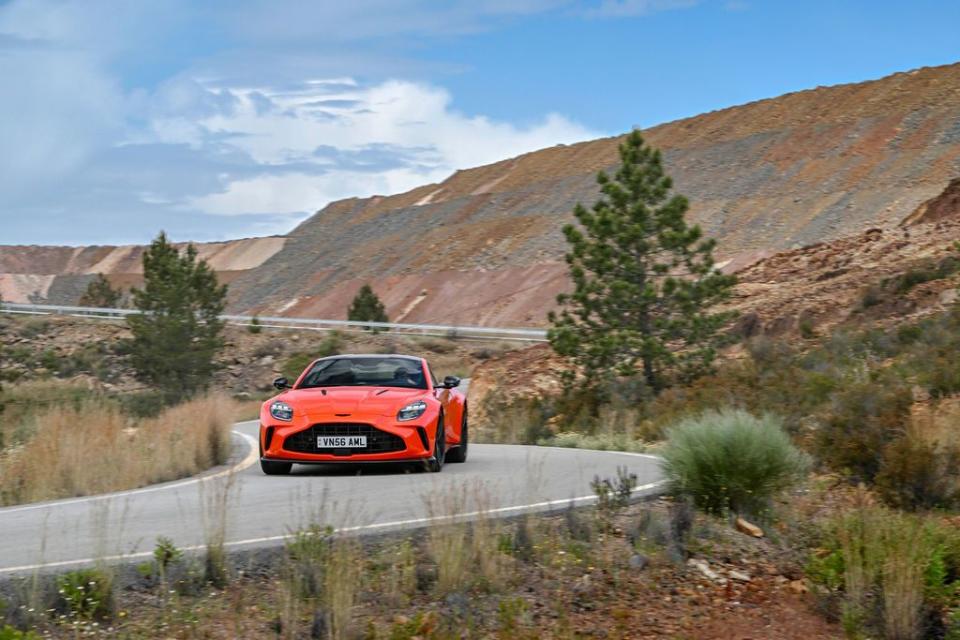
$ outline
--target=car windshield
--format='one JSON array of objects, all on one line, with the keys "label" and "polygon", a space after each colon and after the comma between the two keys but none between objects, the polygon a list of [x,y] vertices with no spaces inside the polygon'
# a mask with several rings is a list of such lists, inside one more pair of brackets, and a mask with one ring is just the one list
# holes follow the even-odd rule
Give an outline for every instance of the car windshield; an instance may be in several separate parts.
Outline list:
[{"label": "car windshield", "polygon": [[309,388],[343,386],[373,386],[427,389],[422,363],[414,359],[391,357],[337,357],[318,361],[313,365],[298,388]]}]

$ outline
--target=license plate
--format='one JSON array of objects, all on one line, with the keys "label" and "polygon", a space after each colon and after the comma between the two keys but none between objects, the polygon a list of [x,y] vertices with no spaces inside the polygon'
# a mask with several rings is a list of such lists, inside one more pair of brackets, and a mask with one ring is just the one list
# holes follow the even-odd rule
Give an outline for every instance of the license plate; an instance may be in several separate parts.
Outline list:
[{"label": "license plate", "polygon": [[367,448],[366,436],[318,436],[318,448]]}]

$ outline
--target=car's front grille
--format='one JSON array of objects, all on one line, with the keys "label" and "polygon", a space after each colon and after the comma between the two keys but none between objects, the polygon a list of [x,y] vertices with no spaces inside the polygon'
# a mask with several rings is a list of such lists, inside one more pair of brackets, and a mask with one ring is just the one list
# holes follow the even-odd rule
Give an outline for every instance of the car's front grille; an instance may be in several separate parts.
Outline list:
[{"label": "car's front grille", "polygon": [[[335,423],[321,423],[287,437],[284,442],[283,448],[289,451],[304,453],[329,454],[343,456],[366,453],[384,453],[405,450],[405,443],[401,437],[378,429],[369,424]],[[366,436],[367,447],[340,448],[318,447],[318,436]]]}]

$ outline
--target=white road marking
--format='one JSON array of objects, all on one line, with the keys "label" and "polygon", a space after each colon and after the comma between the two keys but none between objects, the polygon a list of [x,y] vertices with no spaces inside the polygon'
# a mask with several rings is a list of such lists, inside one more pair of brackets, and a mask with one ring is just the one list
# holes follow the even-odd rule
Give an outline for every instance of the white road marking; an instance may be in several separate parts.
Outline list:
[{"label": "white road marking", "polygon": [[[382,530],[413,528],[417,525],[425,525],[433,523],[468,521],[481,516],[497,515],[503,517],[513,513],[532,512],[549,509],[556,506],[574,504],[587,504],[598,500],[595,495],[566,499],[557,499],[522,505],[518,505],[449,515],[418,518],[388,522],[339,528],[334,532],[349,534],[367,534]],[[21,573],[36,571],[41,569],[60,568],[81,565],[89,565],[99,562],[118,562],[153,557],[153,550],[135,553],[107,556],[95,559],[91,558],[26,565],[0,569],[0,574]],[[295,534],[276,535],[226,542],[223,547],[232,548],[286,541],[292,538]],[[666,484],[664,480],[635,487],[632,493],[636,494],[656,489]],[[206,545],[191,545],[180,548],[185,551],[198,551],[204,549]],[[628,455],[647,455],[634,453]]]}]

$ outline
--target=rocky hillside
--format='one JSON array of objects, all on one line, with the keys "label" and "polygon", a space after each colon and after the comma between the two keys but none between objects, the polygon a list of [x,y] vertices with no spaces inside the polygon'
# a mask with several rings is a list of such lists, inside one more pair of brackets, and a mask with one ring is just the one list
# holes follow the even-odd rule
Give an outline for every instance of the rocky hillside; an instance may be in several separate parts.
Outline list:
[{"label": "rocky hillside", "polygon": [[[394,196],[344,200],[331,204],[260,254],[265,259],[245,271],[231,270],[232,309],[267,314],[340,317],[358,286],[368,280],[383,298],[391,318],[404,321],[538,326],[556,294],[566,286],[561,229],[576,202],[595,199],[594,172],[615,167],[617,137],[569,146],[558,146],[452,175],[448,180]],[[721,256],[736,270],[774,253],[859,234],[870,228],[893,229],[960,174],[960,63],[896,74],[876,81],[811,89],[662,125],[646,131],[647,138],[661,149],[679,190],[693,201],[692,217],[720,242]],[[58,267],[31,256],[43,249],[6,248],[0,251],[0,270],[24,280],[52,277],[43,296],[62,296]]]},{"label": "rocky hillside", "polygon": [[[0,245],[0,296],[8,302],[25,302],[68,304],[74,304],[97,273],[106,274],[115,287],[126,288],[142,281],[142,246],[96,246],[88,247]],[[216,269],[222,281],[231,282],[241,273],[257,267],[283,247],[286,239],[282,237],[268,237],[197,244],[198,254]]]}]

